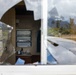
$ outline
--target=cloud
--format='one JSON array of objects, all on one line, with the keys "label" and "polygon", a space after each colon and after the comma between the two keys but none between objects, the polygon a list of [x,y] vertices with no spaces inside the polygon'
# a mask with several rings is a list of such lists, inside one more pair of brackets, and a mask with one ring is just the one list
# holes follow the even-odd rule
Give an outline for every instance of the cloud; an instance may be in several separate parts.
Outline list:
[{"label": "cloud", "polygon": [[56,1],[58,0],[52,0],[52,3],[48,0],[48,12],[51,10],[55,7],[56,7],[59,15],[62,16],[63,16],[67,19],[69,19],[69,17],[71,17],[76,16],[76,9],[75,11],[76,5],[76,0],[62,0]]}]

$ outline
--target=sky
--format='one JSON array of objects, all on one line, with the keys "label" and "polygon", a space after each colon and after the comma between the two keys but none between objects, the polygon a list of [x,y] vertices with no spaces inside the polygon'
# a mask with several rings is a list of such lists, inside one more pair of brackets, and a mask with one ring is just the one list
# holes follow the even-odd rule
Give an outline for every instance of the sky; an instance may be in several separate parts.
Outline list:
[{"label": "sky", "polygon": [[[58,12],[59,16],[62,16],[66,19],[64,20],[69,20],[69,18],[76,18],[76,0],[48,0],[48,12],[52,10],[54,8],[56,8]],[[54,11],[54,13],[55,13],[55,12]]]}]

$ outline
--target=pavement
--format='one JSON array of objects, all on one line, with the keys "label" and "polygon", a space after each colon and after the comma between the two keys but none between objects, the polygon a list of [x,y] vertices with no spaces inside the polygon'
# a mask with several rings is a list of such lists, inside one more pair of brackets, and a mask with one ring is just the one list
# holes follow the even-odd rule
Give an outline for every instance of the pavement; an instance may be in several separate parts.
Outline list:
[{"label": "pavement", "polygon": [[[49,40],[47,43],[48,44],[48,47],[47,47],[51,55],[56,59],[58,65],[59,64],[59,65],[73,65],[76,64],[76,42],[72,40],[64,39],[63,38],[59,38],[59,37],[48,36],[47,38]],[[55,44],[59,44],[55,46]],[[50,42],[49,41],[50,41]]]}]

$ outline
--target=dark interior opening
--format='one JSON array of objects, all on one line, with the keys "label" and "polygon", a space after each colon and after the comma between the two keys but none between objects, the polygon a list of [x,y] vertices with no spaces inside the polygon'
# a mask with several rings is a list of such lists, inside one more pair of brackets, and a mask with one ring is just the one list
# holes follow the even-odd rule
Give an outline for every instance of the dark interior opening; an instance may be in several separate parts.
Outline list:
[{"label": "dark interior opening", "polygon": [[20,5],[15,7],[16,11],[16,15],[33,15],[33,11],[27,11],[25,5]]},{"label": "dark interior opening", "polygon": [[[32,37],[31,41],[32,39],[32,46],[27,48],[28,47],[23,47],[23,49],[24,51],[29,50],[30,50],[31,54],[32,55],[27,56],[29,55],[18,55],[20,54],[16,53],[16,62],[18,58],[20,58],[24,60],[25,60],[25,64],[37,62],[40,62],[41,60],[41,33],[40,29],[41,25],[41,20],[39,20],[35,21],[34,19],[34,15],[33,11],[27,11],[25,5],[23,4],[21,5],[17,5],[15,6],[16,16],[16,20],[19,20],[19,23],[16,23],[16,29],[27,29],[32,31],[31,37]],[[21,49],[22,47],[21,48],[16,46],[16,49],[17,51]]]}]

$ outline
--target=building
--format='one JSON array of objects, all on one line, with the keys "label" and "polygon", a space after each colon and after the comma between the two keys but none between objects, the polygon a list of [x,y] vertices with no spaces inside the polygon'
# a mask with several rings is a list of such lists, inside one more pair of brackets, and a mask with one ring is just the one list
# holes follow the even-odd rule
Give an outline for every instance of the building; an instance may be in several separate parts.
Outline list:
[{"label": "building", "polygon": [[[40,56],[41,54],[40,53],[41,53],[41,47],[40,47],[41,45],[40,44],[41,44],[41,40],[40,39],[42,37],[40,36],[41,34],[40,34],[41,20],[38,20],[36,21],[34,20],[34,14],[33,14],[33,11],[27,11],[24,2],[23,1],[13,7],[4,14],[1,20],[3,22],[10,25],[13,27],[13,30],[11,35],[11,38],[10,41],[12,45],[13,45],[16,51],[16,54],[12,55],[10,58],[8,58],[8,60],[5,61],[11,63],[11,64],[15,64],[16,61],[17,61],[17,58],[22,58],[23,60],[25,60],[26,63],[33,63],[34,62],[40,61]],[[17,36],[17,34],[23,31],[23,33],[25,33],[28,34],[29,37],[27,38],[27,35],[25,36],[25,38],[27,38],[29,41],[28,41],[29,43],[27,43],[27,45],[26,45],[27,47],[25,47],[23,45],[21,46],[21,44],[23,44],[24,42],[20,43],[18,40],[20,38],[22,37],[23,34],[22,35],[20,35],[20,37]],[[28,56],[28,55],[18,55],[18,52],[19,50],[23,49],[23,52],[28,52],[29,51],[32,54]],[[31,33],[30,35],[28,33]],[[29,43],[32,43],[29,45]],[[30,38],[30,40],[28,38]],[[29,32],[27,33],[27,32]],[[24,37],[24,36],[23,37]],[[20,39],[21,40],[21,39]],[[29,46],[28,46],[29,45]],[[11,49],[11,48],[10,48]]]}]

